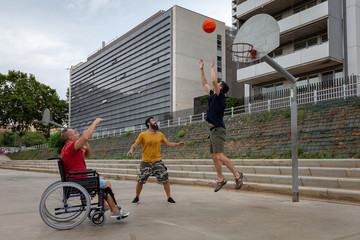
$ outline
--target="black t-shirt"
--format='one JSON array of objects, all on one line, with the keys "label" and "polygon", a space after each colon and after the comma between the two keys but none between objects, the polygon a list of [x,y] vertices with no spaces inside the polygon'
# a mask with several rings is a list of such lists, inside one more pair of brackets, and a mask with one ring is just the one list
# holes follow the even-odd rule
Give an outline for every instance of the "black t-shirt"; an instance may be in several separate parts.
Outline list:
[{"label": "black t-shirt", "polygon": [[217,95],[213,90],[210,90],[210,95],[208,99],[208,107],[206,121],[215,126],[225,128],[225,123],[224,125],[223,119],[224,115],[226,98],[222,91],[220,89],[220,92],[218,96]]}]

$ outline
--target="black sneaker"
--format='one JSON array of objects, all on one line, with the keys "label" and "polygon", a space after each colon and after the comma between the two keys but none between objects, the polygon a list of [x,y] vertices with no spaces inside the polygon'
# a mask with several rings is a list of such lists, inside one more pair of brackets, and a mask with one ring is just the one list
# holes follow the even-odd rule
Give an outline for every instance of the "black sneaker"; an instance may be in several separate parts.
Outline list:
[{"label": "black sneaker", "polygon": [[169,197],[167,201],[169,204],[175,204],[176,203],[173,199],[172,197]]},{"label": "black sneaker", "polygon": [[132,204],[138,204],[139,202],[139,198],[137,197],[135,197],[132,202]]}]

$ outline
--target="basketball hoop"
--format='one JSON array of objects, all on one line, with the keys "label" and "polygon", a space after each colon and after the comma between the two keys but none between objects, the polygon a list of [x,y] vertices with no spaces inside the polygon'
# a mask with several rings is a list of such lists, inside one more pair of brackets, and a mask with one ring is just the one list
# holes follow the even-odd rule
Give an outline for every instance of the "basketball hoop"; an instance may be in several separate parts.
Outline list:
[{"label": "basketball hoop", "polygon": [[248,62],[257,58],[257,52],[254,48],[253,50],[253,45],[248,43],[234,43],[227,46],[227,50],[233,54],[233,56],[234,60],[242,62]]}]

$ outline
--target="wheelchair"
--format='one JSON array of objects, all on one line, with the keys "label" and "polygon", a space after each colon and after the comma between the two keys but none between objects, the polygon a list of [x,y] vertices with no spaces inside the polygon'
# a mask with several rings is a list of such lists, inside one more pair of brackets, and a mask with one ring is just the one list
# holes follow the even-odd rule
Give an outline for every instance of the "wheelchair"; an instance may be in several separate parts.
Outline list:
[{"label": "wheelchair", "polygon": [[[75,172],[70,172],[66,177],[65,174],[63,160],[58,157],[52,157],[47,160],[58,160],[58,166],[61,180],[53,183],[45,190],[41,198],[39,209],[40,215],[43,221],[49,226],[55,229],[64,230],[70,229],[75,227],[82,223],[87,217],[90,219],[91,223],[97,226],[100,226],[104,224],[106,220],[104,205],[107,194],[112,196],[116,205],[117,204],[113,193],[99,188],[99,175],[95,170],[89,169],[85,171]],[[80,174],[87,174],[88,178],[71,178],[71,176],[78,175]],[[126,217],[117,217],[118,221]],[[98,199],[98,202],[92,201],[94,198]],[[99,200],[97,196],[101,196],[101,203]]]}]

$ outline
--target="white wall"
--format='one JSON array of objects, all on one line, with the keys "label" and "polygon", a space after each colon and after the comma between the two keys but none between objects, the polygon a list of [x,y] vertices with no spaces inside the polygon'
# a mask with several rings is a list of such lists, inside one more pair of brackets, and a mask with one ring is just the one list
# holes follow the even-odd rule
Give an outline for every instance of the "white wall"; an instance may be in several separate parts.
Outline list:
[{"label": "white wall", "polygon": [[177,111],[194,107],[194,98],[205,95],[206,93],[201,84],[199,65],[199,60],[200,58],[204,59],[205,65],[204,70],[209,84],[211,84],[210,73],[210,68],[213,57],[215,57],[215,62],[216,64],[217,48],[217,34],[222,35],[222,45],[223,49],[222,64],[222,79],[225,79],[226,70],[225,65],[226,60],[225,55],[225,23],[218,21],[216,21],[217,26],[215,31],[209,34],[204,32],[202,28],[202,24],[205,19],[209,17],[196,13],[178,6],[173,6],[173,13],[173,74],[172,104],[173,111]]},{"label": "white wall", "polygon": [[355,75],[360,75],[360,18],[360,0],[346,0],[347,7],[347,37],[348,59],[348,74],[350,75],[354,74]]}]

